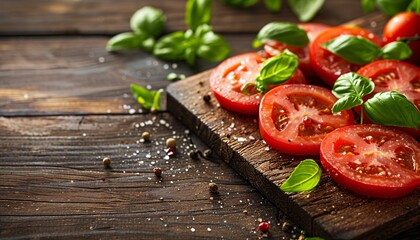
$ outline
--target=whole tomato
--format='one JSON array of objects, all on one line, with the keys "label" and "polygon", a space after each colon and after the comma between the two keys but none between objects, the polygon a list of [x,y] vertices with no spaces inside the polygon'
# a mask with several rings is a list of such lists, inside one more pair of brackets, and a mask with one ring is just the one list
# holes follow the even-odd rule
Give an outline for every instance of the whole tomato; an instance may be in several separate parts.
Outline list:
[{"label": "whole tomato", "polygon": [[[402,12],[395,15],[389,20],[385,26],[383,33],[383,40],[384,44],[406,37],[411,37],[420,36],[420,15],[413,12]],[[417,40],[410,43],[409,45],[414,54],[410,57],[407,61],[420,67],[420,40]]]}]

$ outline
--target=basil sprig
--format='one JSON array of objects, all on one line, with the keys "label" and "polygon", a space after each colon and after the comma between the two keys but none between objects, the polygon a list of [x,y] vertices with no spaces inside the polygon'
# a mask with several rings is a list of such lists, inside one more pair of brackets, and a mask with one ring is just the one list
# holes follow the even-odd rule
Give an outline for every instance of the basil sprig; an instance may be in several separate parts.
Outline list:
[{"label": "basil sprig", "polygon": [[135,84],[131,84],[130,87],[134,99],[136,99],[140,105],[144,108],[149,110],[153,109],[156,110],[160,110],[160,97],[162,90],[156,91],[150,91],[145,88],[142,87]]},{"label": "basil sprig", "polygon": [[301,162],[293,171],[289,177],[280,187],[281,190],[285,192],[297,192],[308,191],[312,189],[317,186],[320,180],[321,174],[321,170],[318,164],[314,160],[310,159],[306,159]]},{"label": "basil sprig", "polygon": [[376,94],[371,98],[366,101],[364,105],[364,109],[366,114],[373,122],[389,126],[396,126],[413,128],[418,129],[420,122],[420,114],[416,106],[403,95],[395,91],[389,92],[381,92]]},{"label": "basil sprig", "polygon": [[361,123],[363,122],[363,112],[374,122],[382,125],[408,127],[417,129],[420,123],[420,114],[414,104],[403,95],[394,91],[378,93],[364,102],[363,98],[374,90],[374,82],[364,77],[352,72],[341,75],[334,84],[332,92],[338,99],[331,109],[334,114],[343,110],[347,110],[357,106],[363,106],[364,111],[362,112]]},{"label": "basil sprig", "polygon": [[417,0],[361,0],[361,3],[362,9],[365,13],[369,13],[375,10],[376,7],[382,12],[389,16],[392,16],[400,12],[406,11],[410,11],[410,10]]},{"label": "basil sprig", "polygon": [[198,26],[199,26],[203,24],[210,24],[211,17],[211,13],[212,1],[206,0],[196,0],[192,1],[188,1],[186,7],[186,14],[185,14],[187,26],[192,30],[196,30]]},{"label": "basil sprig", "polygon": [[287,50],[286,51],[263,62],[263,64],[259,74],[256,79],[256,87],[259,92],[264,93],[268,91],[270,85],[279,84],[283,83],[292,77],[297,68],[299,64],[299,61],[296,55],[291,52]]},{"label": "basil sprig", "polygon": [[346,35],[341,35],[325,43],[321,44],[323,48],[339,56],[352,63],[359,64],[367,64],[375,59],[380,57],[384,59],[388,59],[401,60],[405,59],[411,56],[412,52],[409,47],[405,42],[401,41],[392,42],[388,44],[381,48],[372,42],[362,37],[358,36],[349,35],[345,34]]},{"label": "basil sprig", "polygon": [[267,40],[273,40],[284,43],[291,46],[306,46],[309,42],[306,31],[295,24],[286,22],[271,22],[262,27],[253,41],[253,48],[257,48],[263,45]]}]

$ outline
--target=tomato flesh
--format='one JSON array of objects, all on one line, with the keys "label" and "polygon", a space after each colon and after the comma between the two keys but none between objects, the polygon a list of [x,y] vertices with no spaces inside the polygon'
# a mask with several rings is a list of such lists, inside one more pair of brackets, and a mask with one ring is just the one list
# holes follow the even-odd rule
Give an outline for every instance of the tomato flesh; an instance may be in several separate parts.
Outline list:
[{"label": "tomato flesh", "polygon": [[381,198],[394,198],[409,194],[420,186],[420,145],[416,140],[406,133],[390,128],[374,124],[367,124],[365,125],[355,125],[349,126],[335,130],[328,134],[322,142],[320,155],[322,164],[330,176],[339,184],[357,193],[364,195]]},{"label": "tomato flesh", "polygon": [[[297,55],[299,60],[299,69],[303,72],[306,77],[312,77],[316,75],[309,60],[309,45],[302,47],[296,47],[292,46],[273,40],[268,40],[264,45],[264,51],[267,56],[270,57],[278,55],[287,49]],[[301,23],[297,25],[304,29],[307,33],[310,43],[323,31],[331,27],[325,24],[315,23]]]},{"label": "tomato flesh", "polygon": [[326,134],[337,128],[352,124],[354,120],[351,111],[343,111],[337,114],[332,114],[331,109],[336,99],[328,89],[317,86],[298,84],[281,85],[271,90],[264,96],[260,106],[259,119],[260,131],[261,135],[267,144],[271,147],[285,153],[295,155],[314,155],[319,154],[320,143]]},{"label": "tomato flesh", "polygon": [[[254,86],[246,89],[251,94],[246,94],[242,92],[243,86],[248,83],[255,83],[255,80],[259,73],[262,63],[265,59],[263,56],[257,53],[245,53],[230,58],[224,61],[213,70],[210,77],[210,86],[215,97],[222,107],[230,111],[243,114],[258,115],[259,104],[262,98],[262,94],[257,92]],[[305,77],[299,69],[294,74],[286,83],[306,83]]]},{"label": "tomato flesh", "polygon": [[367,30],[360,28],[348,27],[340,26],[327,29],[317,36],[313,42],[310,46],[309,50],[310,56],[310,61],[314,70],[319,77],[327,84],[332,87],[339,76],[343,74],[351,71],[355,72],[362,66],[360,65],[351,63],[339,56],[334,54],[323,48],[322,48],[321,44],[325,43],[339,36],[344,34],[362,37],[371,41],[377,45],[381,47],[381,39],[377,36]]}]

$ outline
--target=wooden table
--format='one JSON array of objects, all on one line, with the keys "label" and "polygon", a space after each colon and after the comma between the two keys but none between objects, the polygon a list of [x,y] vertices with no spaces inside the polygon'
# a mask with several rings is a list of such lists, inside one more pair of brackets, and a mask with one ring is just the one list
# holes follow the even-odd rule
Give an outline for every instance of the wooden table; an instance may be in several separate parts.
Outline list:
[{"label": "wooden table", "polygon": [[[81,1],[55,0],[1,0],[0,6],[0,239],[37,239],[41,238],[80,239],[200,239],[215,238],[238,239],[256,239],[262,235],[257,229],[259,221],[270,221],[271,227],[268,237],[274,239],[298,238],[301,230],[217,156],[207,159],[192,160],[187,154],[193,149],[209,149],[171,114],[164,112],[153,114],[142,111],[130,93],[129,86],[132,82],[152,89],[165,88],[170,82],[165,78],[171,71],[189,76],[213,68],[217,63],[200,62],[194,69],[183,63],[164,62],[143,51],[121,54],[106,53],[105,44],[112,35],[129,30],[129,18],[134,11],[143,6],[150,5],[162,9],[167,17],[166,31],[185,30],[184,15],[184,1],[85,0]],[[265,24],[272,21],[297,21],[286,5],[280,14],[269,13],[261,3],[248,10],[233,9],[214,0],[212,22],[215,31],[227,38],[233,48],[232,55],[253,50],[250,44],[256,33]],[[329,0],[314,21],[337,25],[362,16],[359,1]],[[176,157],[166,158],[164,141],[173,136],[178,142]],[[209,193],[208,182],[216,182],[220,188],[217,194]],[[140,136],[145,130],[151,133],[151,143],[143,143]],[[106,157],[111,158],[111,169],[104,168],[101,160]],[[409,231],[395,239],[416,237],[416,231]],[[157,178],[152,171],[156,167],[163,169],[162,178]],[[281,230],[284,222],[291,223],[287,231]]]}]

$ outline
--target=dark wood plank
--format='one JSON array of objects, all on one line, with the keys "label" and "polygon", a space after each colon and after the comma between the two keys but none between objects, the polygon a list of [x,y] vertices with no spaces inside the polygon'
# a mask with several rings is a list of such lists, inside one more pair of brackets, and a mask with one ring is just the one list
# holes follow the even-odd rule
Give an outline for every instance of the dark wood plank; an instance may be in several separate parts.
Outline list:
[{"label": "dark wood plank", "polygon": [[[188,76],[213,67],[218,63],[199,62],[196,67],[190,67],[184,62],[175,63],[162,61],[143,51],[117,54],[106,53],[105,45],[108,38],[102,37],[50,37],[48,38],[10,38],[0,39],[0,115],[5,116],[68,114],[86,114],[90,113],[99,114],[130,113],[139,111],[139,106],[131,97],[129,86],[132,82],[153,89],[165,88],[170,82],[166,78],[168,74],[172,72],[184,74]],[[232,47],[232,54],[253,50],[251,44],[254,34],[244,35],[225,35]]]},{"label": "dark wood plank", "polygon": [[[2,239],[32,239],[43,238],[76,239],[119,239],[123,238],[184,239],[206,239],[210,238],[243,239],[255,239],[262,234],[256,229],[260,220],[271,222],[270,239],[289,238],[300,234],[297,228],[294,233],[281,231],[280,225],[286,217],[214,154],[210,160],[203,159],[193,160],[188,157],[189,151],[193,149],[205,150],[207,147],[169,114],[127,116],[75,116],[8,118],[0,117],[0,235]],[[174,137],[177,141],[177,156],[170,158],[166,158],[164,142],[169,137]],[[139,135],[144,131],[151,132],[151,143],[141,143]],[[208,185],[212,181],[219,185],[219,194],[209,193]],[[111,169],[103,168],[102,160],[105,156],[111,158]],[[153,167],[160,167],[163,171],[161,180],[153,174]]]},{"label": "dark wood plank", "polygon": [[[5,35],[82,34],[115,34],[120,32],[129,31],[129,19],[136,10],[144,6],[152,6],[162,9],[167,17],[166,31],[186,30],[185,17],[185,0],[144,0],[140,1],[134,0],[103,0],[99,1],[95,0],[72,1],[60,0],[45,0],[41,1],[23,0],[1,0],[0,5],[0,34]],[[213,9],[212,24],[217,32],[256,32],[266,23],[274,21],[287,21],[298,22],[285,2],[281,13],[270,13],[261,2],[249,9],[238,9],[227,6],[218,1],[213,1]],[[337,25],[363,15],[360,5],[360,1],[336,0],[327,0],[320,12],[313,21]]]},{"label": "dark wood plank", "polygon": [[320,184],[314,190],[295,194],[287,194],[281,191],[278,186],[285,181],[298,163],[305,158],[287,155],[271,149],[264,143],[259,133],[256,117],[245,116],[229,112],[221,108],[214,98],[207,104],[201,96],[210,92],[208,81],[211,70],[168,86],[167,90],[169,94],[168,108],[171,112],[210,146],[233,168],[266,196],[272,202],[312,235],[320,236],[330,239],[386,239],[411,228],[418,232],[420,228],[420,189],[408,196],[399,199],[385,200],[369,198],[352,193],[334,183],[324,171]]}]

